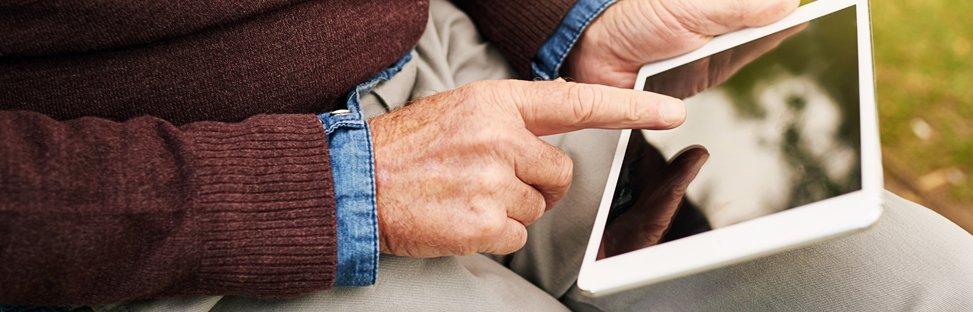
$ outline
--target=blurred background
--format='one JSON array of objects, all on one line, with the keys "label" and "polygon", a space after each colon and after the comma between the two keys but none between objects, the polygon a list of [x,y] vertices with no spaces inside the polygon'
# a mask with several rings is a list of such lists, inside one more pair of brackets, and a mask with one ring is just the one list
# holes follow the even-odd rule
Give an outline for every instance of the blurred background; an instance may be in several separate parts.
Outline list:
[{"label": "blurred background", "polygon": [[973,11],[973,2],[938,0],[897,0],[893,1],[871,1],[877,72],[877,91],[887,188],[904,197],[922,204],[945,216],[973,233],[973,87],[973,19],[968,14]]}]

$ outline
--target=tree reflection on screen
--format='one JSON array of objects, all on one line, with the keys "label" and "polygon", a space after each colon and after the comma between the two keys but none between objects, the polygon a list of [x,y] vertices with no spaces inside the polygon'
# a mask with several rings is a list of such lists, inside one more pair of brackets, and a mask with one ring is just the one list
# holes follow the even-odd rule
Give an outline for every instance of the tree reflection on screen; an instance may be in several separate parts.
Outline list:
[{"label": "tree reflection on screen", "polygon": [[710,150],[712,157],[689,191],[690,199],[698,204],[716,228],[861,189],[858,52],[855,9],[851,7],[810,22],[650,77],[645,86],[646,90],[685,98],[690,115],[686,125],[672,131],[645,132],[646,139],[669,156],[689,144],[701,144]]}]

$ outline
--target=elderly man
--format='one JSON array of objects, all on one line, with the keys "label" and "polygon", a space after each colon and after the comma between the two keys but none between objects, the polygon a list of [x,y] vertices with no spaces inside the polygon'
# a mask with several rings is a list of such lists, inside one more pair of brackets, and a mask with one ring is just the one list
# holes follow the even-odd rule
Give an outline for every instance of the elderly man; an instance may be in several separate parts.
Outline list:
[{"label": "elderly man", "polygon": [[[108,310],[553,310],[574,309],[751,310],[831,309],[836,310],[971,309],[973,239],[952,223],[889,194],[887,213],[875,228],[864,234],[607,298],[587,299],[572,288],[617,137],[610,129],[667,129],[679,126],[687,116],[679,99],[630,90],[640,65],[691,51],[719,34],[776,21],[797,7],[798,0],[612,0],[447,1],[179,1],[156,3],[106,1],[10,3],[0,8],[0,126],[0,303],[63,306],[95,305]],[[553,80],[563,74],[579,83]]]}]

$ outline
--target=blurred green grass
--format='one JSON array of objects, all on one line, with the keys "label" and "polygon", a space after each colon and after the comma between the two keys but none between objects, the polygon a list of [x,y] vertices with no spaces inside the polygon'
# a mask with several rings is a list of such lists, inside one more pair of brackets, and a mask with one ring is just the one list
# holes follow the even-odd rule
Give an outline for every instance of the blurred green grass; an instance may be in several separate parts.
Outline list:
[{"label": "blurred green grass", "polygon": [[[952,170],[970,178],[973,173],[973,109],[971,85],[973,78],[973,68],[970,64],[973,56],[973,2],[937,0],[898,0],[894,1],[871,1],[875,59],[877,70],[877,91],[883,148],[887,165],[896,166],[895,170],[914,186],[919,183],[922,177],[945,170]],[[968,209],[973,209],[973,188],[969,178],[938,187],[946,189],[933,191],[946,197],[945,202]],[[927,123],[932,131],[924,139],[913,129],[915,123]],[[814,1],[803,0],[802,5]]]},{"label": "blurred green grass", "polygon": [[[880,118],[885,154],[894,153],[896,158],[905,161],[906,169],[917,177],[945,168],[955,168],[969,177],[973,171],[973,107],[970,100],[973,69],[970,65],[973,22],[969,13],[973,11],[973,2],[936,0],[899,0],[895,1],[875,1],[872,5]],[[952,185],[948,193],[952,200],[966,207],[973,207],[973,191],[968,182]],[[918,118],[928,123],[934,131],[926,141],[913,133],[911,123]]]}]

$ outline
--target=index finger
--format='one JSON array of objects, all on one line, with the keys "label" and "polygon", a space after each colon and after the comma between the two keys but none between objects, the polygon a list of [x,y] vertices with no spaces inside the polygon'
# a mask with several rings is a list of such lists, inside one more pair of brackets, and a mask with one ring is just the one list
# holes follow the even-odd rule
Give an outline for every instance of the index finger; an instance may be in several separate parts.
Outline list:
[{"label": "index finger", "polygon": [[574,83],[559,80],[555,81],[531,82],[521,81],[511,82],[510,88],[505,90],[519,95],[514,100],[528,130],[539,136],[568,132],[588,128],[615,129],[670,129],[682,124],[685,119],[686,111],[682,101],[668,96],[641,91],[616,88],[598,85]]}]

